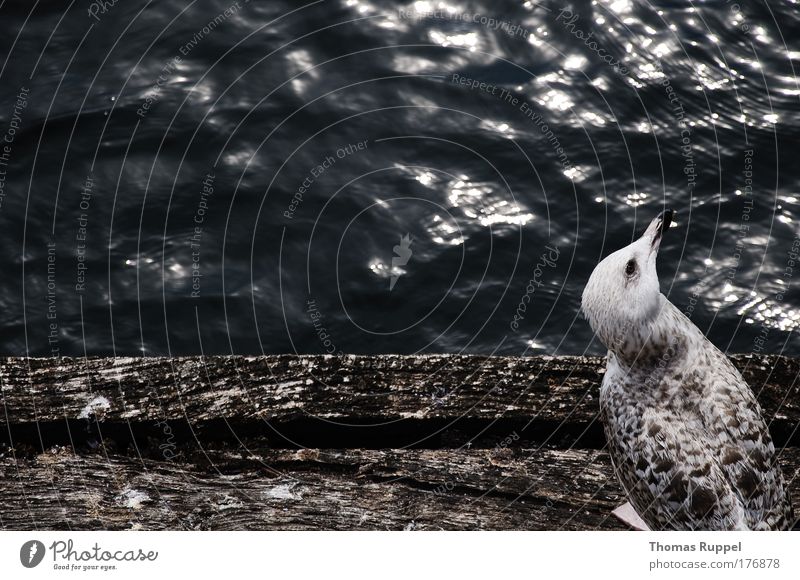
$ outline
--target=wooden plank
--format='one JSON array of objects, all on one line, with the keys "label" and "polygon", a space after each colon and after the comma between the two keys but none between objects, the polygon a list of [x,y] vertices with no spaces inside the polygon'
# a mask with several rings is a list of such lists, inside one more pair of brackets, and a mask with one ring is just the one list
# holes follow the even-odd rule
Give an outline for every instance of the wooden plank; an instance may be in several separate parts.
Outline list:
[{"label": "wooden plank", "polygon": [[[59,359],[49,358],[0,358],[0,392],[5,413],[0,413],[0,421],[20,424],[92,417],[107,422],[186,420],[193,423],[224,418],[231,421],[284,420],[310,416],[326,419],[367,418],[383,420],[416,419],[497,418],[580,423],[593,421],[597,414],[597,399],[604,363],[600,357],[493,357],[445,355],[398,356],[277,356],[248,357],[120,358]],[[768,417],[775,419],[778,428],[792,433],[800,421],[800,360],[777,356],[739,355],[732,357],[756,393]]]},{"label": "wooden plank", "polygon": [[[487,529],[622,529],[609,512],[623,501],[610,467],[596,419],[597,393],[604,363],[599,357],[498,357],[427,355],[423,356],[291,356],[180,358],[0,359],[0,389],[5,427],[0,438],[0,527],[7,529]],[[732,358],[754,388],[780,441],[794,441],[800,419],[800,361],[777,356],[737,356]],[[780,457],[797,503],[800,498],[798,479],[800,448],[791,446]],[[510,447],[490,447],[510,433]],[[577,436],[589,429],[593,437]]]},{"label": "wooden plank", "polygon": [[[312,529],[353,530],[381,529],[452,530],[624,529],[609,512],[623,501],[605,453],[592,450],[537,450],[515,449],[469,450],[314,450],[286,451],[258,449],[205,450],[205,464],[114,456],[76,455],[64,448],[56,448],[28,459],[3,458],[0,464],[1,491],[0,524],[4,529],[144,529],[285,530]],[[780,459],[794,492],[795,508],[800,510],[798,478],[800,449],[786,449]]]}]

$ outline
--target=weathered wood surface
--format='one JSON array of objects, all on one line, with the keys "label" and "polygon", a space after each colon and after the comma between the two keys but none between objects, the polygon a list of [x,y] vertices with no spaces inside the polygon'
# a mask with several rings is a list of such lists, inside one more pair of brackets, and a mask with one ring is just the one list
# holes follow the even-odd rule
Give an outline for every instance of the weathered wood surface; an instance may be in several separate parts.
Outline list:
[{"label": "weathered wood surface", "polygon": [[[624,529],[609,511],[624,501],[608,460],[596,415],[603,360],[589,357],[523,358],[431,355],[406,357],[398,356],[296,357],[292,356],[129,359],[0,359],[0,423],[0,527],[6,529],[423,529],[427,530],[584,529]],[[800,451],[797,434],[800,417],[800,361],[774,356],[732,357],[758,395],[777,440],[792,445],[782,451],[780,460],[800,514]]]},{"label": "weathered wood surface", "polygon": [[[0,420],[17,423],[84,418],[93,413],[100,421],[134,421],[184,419],[194,422],[224,418],[235,421],[291,419],[301,415],[330,419],[362,418],[407,419],[472,417],[485,419],[498,417],[577,422],[593,420],[597,414],[597,396],[605,361],[598,357],[494,357],[446,355],[397,356],[303,356],[279,355],[254,357],[112,358],[67,359],[41,358],[0,358],[0,401],[6,409]],[[795,423],[800,419],[800,360],[784,357],[739,355],[731,358],[745,376],[770,419]]]},{"label": "weathered wood surface", "polygon": [[[18,463],[6,457],[0,465],[3,480],[1,525],[8,529],[144,529],[287,530],[310,529],[358,530],[449,530],[624,529],[623,525],[608,514],[623,500],[605,453],[585,450],[539,450],[517,449],[459,451],[445,450],[288,450],[210,451],[206,466],[126,457],[107,458],[100,454],[77,456],[64,449],[55,449]],[[781,459],[787,476],[793,479],[795,506],[800,510],[800,490],[796,484],[800,449],[785,450]]]}]

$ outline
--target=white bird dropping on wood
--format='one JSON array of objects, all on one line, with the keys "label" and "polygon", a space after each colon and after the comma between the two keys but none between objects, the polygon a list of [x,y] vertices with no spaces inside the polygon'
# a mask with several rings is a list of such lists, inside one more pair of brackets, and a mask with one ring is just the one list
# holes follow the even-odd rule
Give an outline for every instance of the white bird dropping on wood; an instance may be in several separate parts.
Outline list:
[{"label": "white bird dropping on wood", "polygon": [[639,239],[602,260],[593,271],[582,295],[582,309],[596,335],[608,347],[607,368],[600,391],[601,416],[614,470],[635,511],[651,530],[784,530],[792,527],[794,516],[770,434],[753,393],[729,359],[709,341],[689,319],[660,292],[655,260],[663,235],[671,223],[672,213],[669,209],[658,216]]}]

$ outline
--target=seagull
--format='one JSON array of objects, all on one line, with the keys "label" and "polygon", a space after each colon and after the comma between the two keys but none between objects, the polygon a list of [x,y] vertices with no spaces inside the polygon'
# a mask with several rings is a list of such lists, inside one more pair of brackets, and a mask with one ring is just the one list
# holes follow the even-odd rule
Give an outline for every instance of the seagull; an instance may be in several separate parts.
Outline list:
[{"label": "seagull", "polygon": [[606,370],[600,390],[600,413],[615,473],[629,501],[612,513],[636,529],[667,530],[789,530],[794,522],[793,510],[768,429],[755,396],[731,361],[676,307],[660,291],[655,262],[663,235],[672,222],[673,212],[667,209],[655,218],[640,238],[602,260],[594,269],[583,292],[581,308],[596,335],[608,349]]}]

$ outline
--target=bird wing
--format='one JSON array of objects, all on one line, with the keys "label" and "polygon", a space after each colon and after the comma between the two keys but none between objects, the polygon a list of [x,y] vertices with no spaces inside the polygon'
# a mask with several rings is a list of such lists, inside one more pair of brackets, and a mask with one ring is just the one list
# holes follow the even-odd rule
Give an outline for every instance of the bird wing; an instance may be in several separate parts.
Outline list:
[{"label": "bird wing", "polygon": [[793,520],[792,510],[767,426],[755,397],[734,367],[725,360],[712,367],[720,370],[711,375],[685,377],[688,384],[703,385],[702,392],[694,396],[671,400],[668,405],[647,408],[640,414],[630,413],[626,416],[635,423],[626,424],[618,420],[605,421],[616,469],[633,505],[652,529],[693,529],[697,530],[732,529],[789,529]]},{"label": "bird wing", "polygon": [[[743,524],[744,514],[740,501],[708,447],[702,424],[688,417],[662,409],[648,409],[641,416],[631,434],[608,433],[615,467],[632,504],[651,529],[703,530],[746,529]],[[611,429],[626,428],[618,422],[611,424]]]},{"label": "bird wing", "polygon": [[753,393],[737,370],[721,352],[713,362],[716,372],[707,380],[705,392],[700,404],[700,413],[711,440],[711,447],[715,450],[719,467],[742,506],[749,529],[783,529],[791,525],[792,510],[767,424],[763,418],[761,409]]}]

